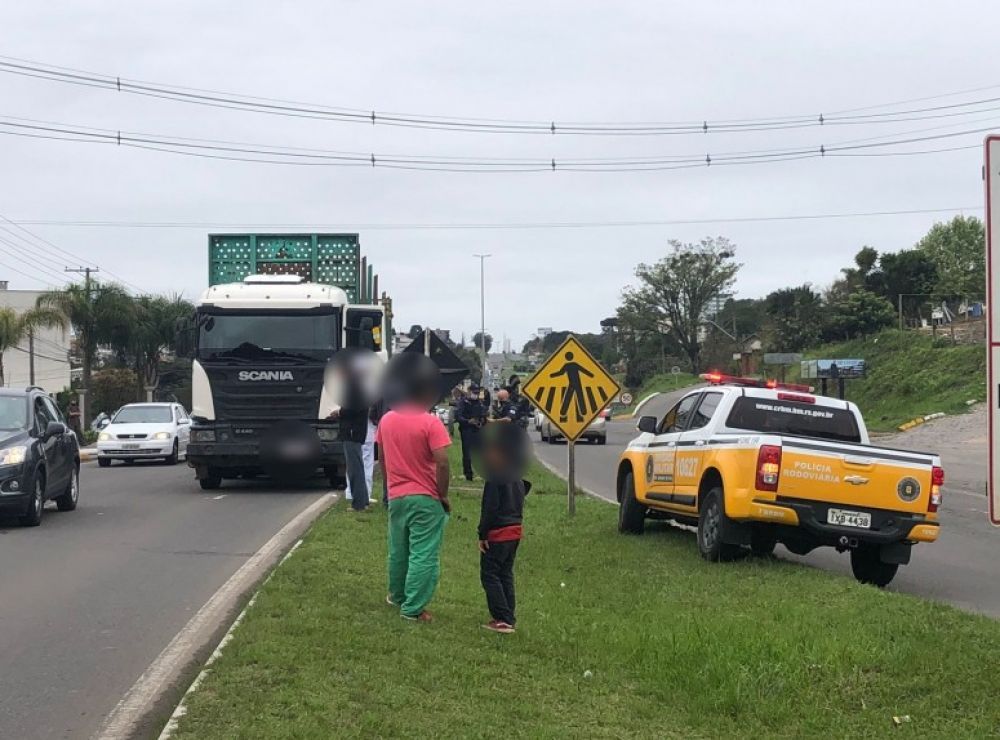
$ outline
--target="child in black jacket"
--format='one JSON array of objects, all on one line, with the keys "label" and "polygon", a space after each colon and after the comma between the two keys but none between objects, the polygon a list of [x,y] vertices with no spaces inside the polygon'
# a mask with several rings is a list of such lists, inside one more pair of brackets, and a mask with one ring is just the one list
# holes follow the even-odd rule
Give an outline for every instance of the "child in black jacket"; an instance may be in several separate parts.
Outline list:
[{"label": "child in black jacket", "polygon": [[503,634],[514,633],[516,620],[513,566],[522,533],[523,507],[524,499],[532,485],[522,477],[527,455],[527,439],[524,430],[517,424],[502,421],[492,423],[485,429],[482,451],[482,459],[486,480],[482,497],[481,514],[478,530],[481,578],[492,620],[484,628]]}]

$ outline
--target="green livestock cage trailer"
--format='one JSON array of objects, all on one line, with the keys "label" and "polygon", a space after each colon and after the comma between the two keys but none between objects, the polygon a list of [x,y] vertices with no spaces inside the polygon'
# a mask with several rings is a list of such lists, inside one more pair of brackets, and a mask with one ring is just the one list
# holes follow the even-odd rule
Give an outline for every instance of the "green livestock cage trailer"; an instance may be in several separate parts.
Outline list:
[{"label": "green livestock cage trailer", "polygon": [[333,285],[345,290],[351,303],[377,303],[377,279],[373,268],[361,254],[359,234],[210,234],[209,239],[209,285],[241,282],[249,275],[297,275],[309,282]]}]

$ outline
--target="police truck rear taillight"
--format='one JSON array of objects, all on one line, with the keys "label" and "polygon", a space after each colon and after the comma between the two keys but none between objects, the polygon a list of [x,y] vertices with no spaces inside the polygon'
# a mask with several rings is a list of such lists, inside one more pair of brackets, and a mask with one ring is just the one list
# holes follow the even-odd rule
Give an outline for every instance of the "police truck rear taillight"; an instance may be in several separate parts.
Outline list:
[{"label": "police truck rear taillight", "polygon": [[932,469],[932,473],[930,497],[927,511],[932,513],[937,512],[941,504],[942,496],[941,489],[944,483],[944,469],[935,465]]},{"label": "police truck rear taillight", "polygon": [[772,445],[762,445],[759,451],[757,464],[756,485],[757,490],[775,492],[777,491],[780,472],[782,450],[780,446]]}]

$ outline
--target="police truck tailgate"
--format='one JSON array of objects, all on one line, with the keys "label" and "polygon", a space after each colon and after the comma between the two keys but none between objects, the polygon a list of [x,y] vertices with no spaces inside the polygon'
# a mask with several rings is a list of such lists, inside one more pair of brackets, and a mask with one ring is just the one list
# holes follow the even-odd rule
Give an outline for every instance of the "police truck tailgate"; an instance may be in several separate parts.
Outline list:
[{"label": "police truck tailgate", "polygon": [[859,506],[911,513],[926,513],[929,507],[935,458],[931,455],[852,444],[817,441],[784,437],[781,443],[782,451],[777,493],[779,498],[794,498],[847,506]]}]

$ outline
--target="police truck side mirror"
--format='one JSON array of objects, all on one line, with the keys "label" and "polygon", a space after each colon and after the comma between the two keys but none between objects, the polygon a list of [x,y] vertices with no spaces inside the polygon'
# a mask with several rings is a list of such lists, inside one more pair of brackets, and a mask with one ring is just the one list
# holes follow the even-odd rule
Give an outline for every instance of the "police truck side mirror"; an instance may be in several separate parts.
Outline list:
[{"label": "police truck side mirror", "polygon": [[644,433],[656,433],[657,419],[655,416],[642,416],[637,425],[637,431]]}]

